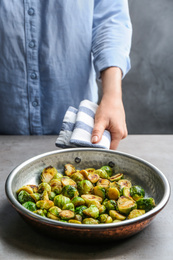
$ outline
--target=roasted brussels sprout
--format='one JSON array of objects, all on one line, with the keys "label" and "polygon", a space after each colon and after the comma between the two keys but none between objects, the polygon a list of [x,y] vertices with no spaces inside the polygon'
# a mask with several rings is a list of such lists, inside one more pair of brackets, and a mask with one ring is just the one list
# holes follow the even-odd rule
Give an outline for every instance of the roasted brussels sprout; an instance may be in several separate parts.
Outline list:
[{"label": "roasted brussels sprout", "polygon": [[22,204],[22,206],[23,206],[30,211],[32,211],[32,212],[37,210],[36,205],[34,202],[29,201]]},{"label": "roasted brussels sprout", "polygon": [[75,214],[75,215],[74,219],[78,221],[82,222],[82,216],[79,214]]},{"label": "roasted brussels sprout", "polygon": [[47,211],[40,209],[36,210],[32,212],[43,217],[47,217]]},{"label": "roasted brussels sprout", "polygon": [[87,194],[84,194],[80,196],[85,200],[86,204],[90,203],[92,201],[97,201],[101,203],[102,203],[102,199],[103,200],[100,196]]},{"label": "roasted brussels sprout", "polygon": [[109,179],[109,175],[106,170],[102,169],[98,169],[97,171],[96,169],[94,173],[99,175],[101,179],[102,178],[105,179]]},{"label": "roasted brussels sprout", "polygon": [[111,182],[118,181],[123,178],[123,173],[119,173],[115,175],[110,177],[109,179]]},{"label": "roasted brussels sprout", "polygon": [[62,220],[66,220],[73,219],[75,215],[75,213],[73,211],[69,210],[62,210],[59,214],[59,215]]},{"label": "roasted brussels sprout", "polygon": [[101,224],[102,223],[112,223],[113,221],[112,217],[107,214],[101,214],[99,218]]},{"label": "roasted brussels sprout", "polygon": [[64,205],[71,202],[70,200],[71,199],[67,197],[62,195],[62,194],[55,196],[54,201],[54,205],[62,209]]},{"label": "roasted brussels sprout", "polygon": [[48,210],[50,208],[54,206],[54,205],[53,201],[49,200],[40,200],[36,202],[36,204],[37,208],[44,209]]},{"label": "roasted brussels sprout", "polygon": [[79,172],[76,172],[71,175],[71,179],[72,179],[77,183],[83,180],[84,180],[84,176]]},{"label": "roasted brussels sprout", "polygon": [[112,218],[114,221],[116,219],[120,220],[124,220],[127,218],[125,216],[119,213],[115,210],[111,210],[110,209],[109,214]]},{"label": "roasted brussels sprout", "polygon": [[105,187],[105,190],[109,187],[110,183],[111,182],[107,179],[104,179],[100,178],[97,183],[96,185],[99,186],[103,187],[104,189]]},{"label": "roasted brussels sprout", "polygon": [[119,186],[120,184],[121,190],[123,187],[127,187],[130,188],[132,186],[130,181],[126,179],[120,179],[118,182]]},{"label": "roasted brussels sprout", "polygon": [[110,200],[106,199],[103,201],[103,205],[106,207],[107,211],[113,210],[117,208],[116,207],[117,205],[115,200]]},{"label": "roasted brussels sprout", "polygon": [[43,192],[41,196],[40,195],[40,200],[49,200],[48,192],[46,190],[44,191]]},{"label": "roasted brussels sprout", "polygon": [[68,203],[64,205],[62,209],[64,210],[68,210],[75,211],[75,208],[73,203]]},{"label": "roasted brussels sprout", "polygon": [[86,216],[97,219],[99,216],[99,209],[94,205],[92,205],[88,208],[83,210],[83,212]]},{"label": "roasted brussels sprout", "polygon": [[75,167],[71,164],[66,164],[64,167],[64,169],[65,175],[70,177],[72,174],[76,172],[76,171]]},{"label": "roasted brussels sprout", "polygon": [[136,202],[132,199],[128,197],[122,196],[118,199],[117,203],[117,207],[119,212],[123,214],[128,215],[130,211],[136,208],[137,208]]},{"label": "roasted brussels sprout", "polygon": [[151,209],[155,207],[155,202],[153,198],[142,198],[136,201],[137,205],[137,208],[140,209],[145,210],[147,212],[151,210]]},{"label": "roasted brussels sprout", "polygon": [[61,193],[62,191],[63,186],[61,180],[59,179],[52,179],[49,183],[49,184],[51,187],[51,191],[55,192],[57,195]]},{"label": "roasted brussels sprout", "polygon": [[93,218],[85,218],[84,220],[83,218],[82,224],[99,224],[99,221]]},{"label": "roasted brussels sprout", "polygon": [[51,182],[50,181],[54,176],[57,172],[57,169],[51,166],[47,166],[49,167],[44,168],[41,174],[41,182],[47,183]]},{"label": "roasted brussels sprout", "polygon": [[108,187],[107,193],[107,197],[111,200],[116,200],[120,197],[120,193],[117,187],[110,187],[109,189]]},{"label": "roasted brussels sprout", "polygon": [[35,202],[39,201],[41,198],[41,194],[39,193],[32,193],[34,194],[30,194],[30,195]]},{"label": "roasted brussels sprout", "polygon": [[135,218],[144,214],[145,214],[145,210],[144,210],[135,209],[131,211],[127,218],[128,219],[130,219]]},{"label": "roasted brussels sprout", "polygon": [[113,169],[109,166],[103,166],[102,165],[101,170],[105,170],[109,176],[110,177],[111,177],[113,173]]},{"label": "roasted brussels sprout", "polygon": [[61,179],[64,175],[58,172],[56,173],[55,174],[53,178],[54,179]]},{"label": "roasted brussels sprout", "polygon": [[91,194],[93,191],[93,185],[90,181],[86,180],[82,180],[82,181],[78,183],[78,190],[80,195],[85,194]]},{"label": "roasted brussels sprout", "polygon": [[71,219],[67,222],[75,224],[82,224],[81,221],[75,220],[76,219]]},{"label": "roasted brussels sprout", "polygon": [[143,188],[141,186],[135,185],[137,186],[132,186],[130,189],[130,194],[132,198],[136,201],[139,200],[139,199],[144,197],[145,196],[145,192]]},{"label": "roasted brussels sprout", "polygon": [[16,193],[18,194],[19,192],[23,190],[30,194],[33,194],[33,189],[29,186],[31,185],[26,185],[24,186],[23,186],[19,189],[18,189]]},{"label": "roasted brussels sprout", "polygon": [[70,198],[71,199],[78,196],[79,195],[78,191],[75,187],[70,185],[67,185],[63,187],[62,192],[63,195]]},{"label": "roasted brussels sprout", "polygon": [[78,206],[80,207],[76,207],[75,211],[76,215],[82,215],[80,216],[84,217],[83,210],[87,209],[87,207],[85,206]]},{"label": "roasted brussels sprout", "polygon": [[76,182],[67,176],[66,176],[62,178],[61,181],[63,186],[70,185],[75,187],[76,189],[77,187],[77,186]]},{"label": "roasted brussels sprout", "polygon": [[47,217],[55,220],[60,220],[59,215],[59,214],[61,211],[61,209],[55,206],[54,206],[50,208],[49,209],[47,215]]},{"label": "roasted brussels sprout", "polygon": [[131,197],[130,190],[131,189],[127,187],[123,187],[121,191],[122,196]]},{"label": "roasted brussels sprout", "polygon": [[52,192],[48,192],[49,199],[53,201],[56,195],[55,192],[51,191]]},{"label": "roasted brussels sprout", "polygon": [[30,196],[33,194],[30,195],[27,191],[23,190],[22,190],[18,193],[17,197],[19,202],[22,204],[26,202],[30,201],[34,202],[34,199]]},{"label": "roasted brussels sprout", "polygon": [[51,191],[51,187],[48,183],[44,182],[40,184],[39,184],[38,188],[38,192],[41,193],[45,190],[49,192]]},{"label": "roasted brussels sprout", "polygon": [[105,188],[104,188],[101,186],[97,186],[99,185],[95,186],[93,190],[95,195],[96,195],[102,198],[103,199],[105,199],[106,193]]},{"label": "roasted brussels sprout", "polygon": [[85,200],[81,197],[74,197],[71,201],[74,205],[76,207],[83,205],[85,205]]}]

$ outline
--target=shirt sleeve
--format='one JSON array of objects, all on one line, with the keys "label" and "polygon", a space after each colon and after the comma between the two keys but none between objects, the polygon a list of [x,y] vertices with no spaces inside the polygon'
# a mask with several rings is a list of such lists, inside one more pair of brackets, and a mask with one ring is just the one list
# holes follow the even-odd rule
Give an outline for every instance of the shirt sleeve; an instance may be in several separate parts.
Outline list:
[{"label": "shirt sleeve", "polygon": [[115,66],[119,67],[122,71],[124,77],[131,68],[129,55],[131,46],[132,30],[131,20],[130,20],[128,4],[128,0],[95,0],[94,13],[93,21],[92,44],[92,50],[94,61],[94,65],[96,73],[97,79],[101,78],[100,77],[100,72],[105,69],[109,67]]}]

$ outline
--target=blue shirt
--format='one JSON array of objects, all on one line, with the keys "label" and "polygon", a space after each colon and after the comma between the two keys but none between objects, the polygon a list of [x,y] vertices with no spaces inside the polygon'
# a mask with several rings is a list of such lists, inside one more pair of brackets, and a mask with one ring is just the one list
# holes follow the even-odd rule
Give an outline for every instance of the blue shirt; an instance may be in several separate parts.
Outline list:
[{"label": "blue shirt", "polygon": [[117,66],[121,68],[124,77],[130,68],[129,54],[131,42],[131,34],[132,32],[127,0],[33,0],[1,0],[0,9],[0,134],[22,134],[26,135],[35,134],[58,134],[60,130],[65,112],[70,105],[77,108],[80,102],[84,99],[88,99],[96,103],[98,98],[97,91],[96,77],[99,80],[101,71],[111,66]]}]

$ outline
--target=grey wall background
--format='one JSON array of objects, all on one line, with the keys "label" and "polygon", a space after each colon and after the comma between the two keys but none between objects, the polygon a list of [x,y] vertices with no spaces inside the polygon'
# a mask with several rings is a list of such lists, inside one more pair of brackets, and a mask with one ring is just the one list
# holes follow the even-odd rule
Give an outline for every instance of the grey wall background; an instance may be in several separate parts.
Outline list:
[{"label": "grey wall background", "polygon": [[129,134],[173,134],[173,0],[129,0],[129,6],[131,18],[133,26],[133,36],[131,54],[131,60],[132,68],[123,81],[123,98],[125,107],[128,130]]}]

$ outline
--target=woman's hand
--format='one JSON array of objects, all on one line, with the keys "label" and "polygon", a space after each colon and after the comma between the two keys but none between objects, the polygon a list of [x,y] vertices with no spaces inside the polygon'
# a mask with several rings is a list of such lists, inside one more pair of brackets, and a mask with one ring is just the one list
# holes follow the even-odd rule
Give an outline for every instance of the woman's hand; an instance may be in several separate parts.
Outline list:
[{"label": "woman's hand", "polygon": [[92,143],[96,143],[100,141],[103,133],[105,129],[111,132],[111,142],[110,149],[114,150],[117,149],[119,143],[121,139],[125,138],[127,135],[127,129],[125,117],[125,113],[123,104],[122,100],[121,81],[122,75],[120,69],[115,67],[111,67],[102,72],[102,74],[103,96],[96,112],[95,119],[95,123],[94,128],[92,134],[92,140],[91,138]]}]

